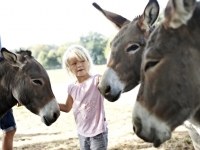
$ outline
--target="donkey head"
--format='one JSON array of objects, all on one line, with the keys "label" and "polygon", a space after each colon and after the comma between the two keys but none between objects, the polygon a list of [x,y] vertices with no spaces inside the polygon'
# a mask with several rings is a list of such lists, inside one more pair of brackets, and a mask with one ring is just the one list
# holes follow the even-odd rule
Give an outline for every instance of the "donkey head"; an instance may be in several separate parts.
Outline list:
[{"label": "donkey head", "polygon": [[107,68],[102,77],[102,79],[98,87],[102,95],[108,100],[113,102],[117,100],[120,96],[122,92],[126,92],[132,89],[139,84],[140,79],[140,75],[141,57],[148,38],[153,28],[153,25],[157,18],[159,13],[159,6],[156,0],[150,0],[144,10],[143,14],[140,16],[135,18],[132,22],[123,17],[119,15],[105,10],[95,3],[93,3],[94,7],[98,9],[106,18],[116,25],[119,30],[118,34],[114,38],[110,44],[111,50],[110,56],[109,60],[107,64]]},{"label": "donkey head", "polygon": [[21,51],[17,53],[16,54],[9,51],[4,48],[2,48],[1,52],[7,63],[6,70],[10,69],[5,77],[5,80],[10,80],[8,85],[13,97],[20,103],[22,104],[33,113],[40,116],[42,120],[46,125],[50,125],[58,118],[60,114],[60,110],[58,104],[52,91],[49,78],[47,73],[43,67],[31,56],[31,52],[29,51]]},{"label": "donkey head", "polygon": [[169,0],[169,1],[165,10],[165,18],[162,24],[152,33],[144,52],[141,69],[141,84],[135,105],[133,111],[133,128],[137,135],[148,142],[152,142],[157,147],[165,141],[171,138],[171,132],[178,126],[182,124],[186,120],[192,119],[194,114],[200,107],[200,76],[199,78],[200,70],[199,64],[200,62],[200,12],[200,4],[196,5],[196,0]]}]

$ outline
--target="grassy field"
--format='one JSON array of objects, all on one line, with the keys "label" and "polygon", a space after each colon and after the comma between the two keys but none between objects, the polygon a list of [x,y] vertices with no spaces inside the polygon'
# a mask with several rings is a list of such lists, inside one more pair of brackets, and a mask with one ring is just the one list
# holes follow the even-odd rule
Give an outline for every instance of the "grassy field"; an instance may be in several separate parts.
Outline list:
[{"label": "grassy field", "polygon": [[[17,131],[14,140],[14,150],[79,150],[79,144],[76,127],[72,111],[68,113],[61,112],[61,114],[57,121],[50,126],[46,126],[41,122],[39,117],[29,112],[26,108],[22,106],[23,107],[13,107],[14,114],[17,125]],[[105,108],[106,116],[108,123],[108,150],[156,150],[152,144],[145,142],[136,136],[133,131],[131,121],[133,105],[136,98],[139,86],[133,90],[127,93],[122,94],[119,100],[113,103],[109,102],[105,99]],[[60,69],[56,70],[47,70],[52,84],[52,88],[56,98],[59,103],[64,103],[67,96],[67,87],[70,82],[72,82],[71,78],[68,77],[65,70]],[[158,148],[160,150],[193,150],[193,146],[190,138],[185,128],[181,127],[174,131],[172,135],[172,139],[167,141]],[[101,66],[95,66],[95,70],[102,75],[106,67],[103,65]],[[2,134],[0,134],[0,141],[2,141]]]},{"label": "grassy field", "polygon": [[[58,69],[54,70],[48,70],[47,72],[49,75],[52,85],[56,84],[69,83],[70,83],[72,79],[68,76],[67,72],[63,69]],[[103,74],[104,71],[106,67],[106,65],[95,65],[93,71],[94,69],[94,72],[99,74]]]},{"label": "grassy field", "polygon": [[[75,79],[72,78],[68,75],[66,70],[62,69],[57,69],[55,70],[47,70],[47,72],[49,76],[52,86],[53,91],[56,97],[58,102],[64,103],[66,101],[67,93],[67,88],[70,83],[74,82]],[[93,71],[94,69],[94,73],[103,74],[104,71],[106,67],[106,65],[96,65],[95,67],[94,65]]]}]

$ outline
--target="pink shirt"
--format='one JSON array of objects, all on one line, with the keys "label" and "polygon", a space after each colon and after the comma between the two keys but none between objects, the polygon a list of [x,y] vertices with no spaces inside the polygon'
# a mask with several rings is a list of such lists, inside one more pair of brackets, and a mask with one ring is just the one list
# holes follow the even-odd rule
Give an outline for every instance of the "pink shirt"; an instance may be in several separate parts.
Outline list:
[{"label": "pink shirt", "polygon": [[107,124],[105,116],[104,103],[104,99],[102,95],[100,93],[97,87],[98,83],[98,76],[100,75],[96,75],[91,77],[82,83],[80,84],[78,83],[70,84],[68,88],[68,94],[72,96],[73,100],[73,106],[72,106],[76,124],[77,126],[78,133],[83,136],[88,137],[92,137],[106,131]]}]

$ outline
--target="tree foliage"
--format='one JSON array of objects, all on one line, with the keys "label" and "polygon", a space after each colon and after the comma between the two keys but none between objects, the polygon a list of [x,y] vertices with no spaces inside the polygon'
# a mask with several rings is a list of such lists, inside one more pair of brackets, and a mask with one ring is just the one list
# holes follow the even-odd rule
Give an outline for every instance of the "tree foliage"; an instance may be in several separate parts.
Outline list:
[{"label": "tree foliage", "polygon": [[111,35],[113,36],[110,36],[108,41],[106,45],[105,52],[104,50],[104,55],[107,60],[109,59],[108,56],[109,58],[110,49],[111,51],[110,44],[113,39],[114,39],[115,35]]},{"label": "tree foliage", "polygon": [[90,32],[89,34],[85,36],[81,36],[79,41],[75,42],[68,42],[60,46],[52,45],[44,45],[40,44],[36,45],[30,47],[31,52],[32,50],[32,55],[47,69],[52,69],[56,68],[61,67],[62,63],[62,57],[64,53],[69,46],[73,44],[77,44],[81,45],[87,49],[88,49],[89,53],[90,53],[93,60],[94,64],[105,64],[106,62],[105,51],[108,40],[107,38],[100,34],[95,32],[95,33]]},{"label": "tree foliage", "polygon": [[93,63],[96,64],[104,64],[106,63],[106,59],[104,53],[108,39],[101,34],[94,32],[95,33],[91,32],[89,34],[85,36],[81,36],[80,39],[80,44],[85,47],[89,51],[91,56],[93,60]]},{"label": "tree foliage", "polygon": [[57,54],[55,50],[50,50],[48,54],[47,55],[47,63],[49,68],[58,68],[56,67],[61,65],[60,64],[57,59],[58,55],[57,57]]},{"label": "tree foliage", "polygon": [[155,25],[157,25],[157,26],[163,21],[164,17],[164,11],[162,11],[159,15],[157,20],[156,21]]},{"label": "tree foliage", "polygon": [[46,68],[48,66],[47,61],[47,52],[43,51],[39,52],[37,60]]}]

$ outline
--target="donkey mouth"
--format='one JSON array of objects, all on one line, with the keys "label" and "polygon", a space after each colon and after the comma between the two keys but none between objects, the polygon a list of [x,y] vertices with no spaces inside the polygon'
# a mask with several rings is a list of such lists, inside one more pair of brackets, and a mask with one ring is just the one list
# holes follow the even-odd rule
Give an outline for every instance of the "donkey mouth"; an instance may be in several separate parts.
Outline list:
[{"label": "donkey mouth", "polygon": [[108,101],[113,102],[114,102],[119,99],[119,98],[121,94],[121,90],[118,94],[113,96],[114,95],[105,95],[105,97]]},{"label": "donkey mouth", "polygon": [[152,128],[151,131],[150,136],[142,135],[141,132],[141,128],[140,128],[136,130],[136,129],[134,126],[133,129],[137,136],[144,140],[146,142],[153,143],[154,147],[157,147],[155,148],[159,147],[162,143],[160,139],[158,138],[157,137],[155,131],[156,130]]},{"label": "donkey mouth", "polygon": [[51,124],[45,116],[43,117],[44,123],[48,126],[50,126],[52,123]]},{"label": "donkey mouth", "polygon": [[154,147],[156,147],[156,148],[160,146],[162,143],[160,139],[155,139],[153,142]]},{"label": "donkey mouth", "polygon": [[151,143],[153,143],[154,147],[158,148],[162,143],[161,140],[156,137],[155,133],[153,133],[152,138],[153,139],[149,139],[143,136],[144,137],[140,137],[145,141]]}]

